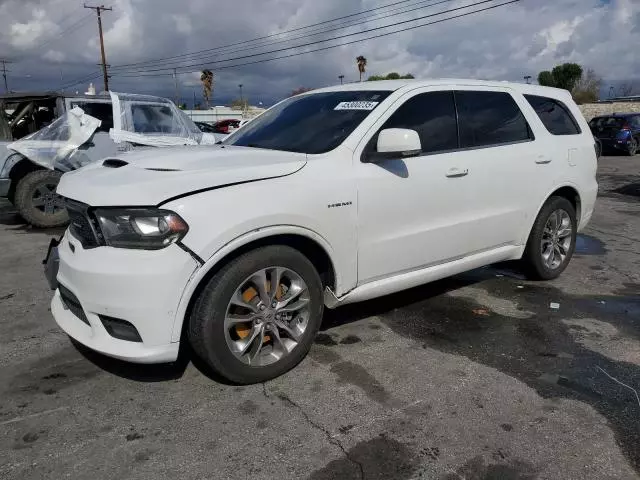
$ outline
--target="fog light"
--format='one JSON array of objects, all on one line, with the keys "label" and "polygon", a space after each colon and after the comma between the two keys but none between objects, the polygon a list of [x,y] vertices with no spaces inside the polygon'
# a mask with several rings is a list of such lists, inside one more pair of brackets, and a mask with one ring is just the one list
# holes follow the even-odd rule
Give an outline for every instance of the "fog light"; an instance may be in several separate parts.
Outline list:
[{"label": "fog light", "polygon": [[102,315],[98,315],[101,321],[106,330],[112,337],[123,340],[135,342],[143,342],[136,328],[131,323],[121,319]]}]

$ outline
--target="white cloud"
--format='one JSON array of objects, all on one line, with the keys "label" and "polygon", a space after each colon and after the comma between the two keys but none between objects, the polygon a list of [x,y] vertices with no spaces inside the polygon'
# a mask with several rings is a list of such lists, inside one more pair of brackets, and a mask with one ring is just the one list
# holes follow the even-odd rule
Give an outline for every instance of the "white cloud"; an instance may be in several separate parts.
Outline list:
[{"label": "white cloud", "polygon": [[49,50],[41,57],[54,63],[61,63],[65,61],[66,57],[64,53],[57,50]]},{"label": "white cloud", "polygon": [[[220,51],[183,58],[182,62],[151,63],[118,69],[119,65],[168,57],[236,43],[390,3],[393,0],[245,0],[241,2],[216,2],[215,6],[208,0],[113,0],[113,11],[103,13],[107,61],[112,65],[112,85],[120,90],[145,91],[173,95],[174,81],[167,70],[155,73],[153,68],[197,64],[190,69],[211,68],[216,75],[215,96],[220,99],[237,96],[237,84],[242,83],[247,96],[274,100],[299,86],[316,87],[337,83],[341,73],[347,82],[358,78],[355,57],[361,54],[368,58],[367,74],[412,73],[418,77],[469,77],[520,80],[527,74],[533,75],[566,61],[574,61],[594,69],[609,81],[631,79],[640,73],[640,57],[632,47],[640,44],[640,0],[557,0],[540,6],[539,2],[526,1],[493,10],[376,39],[311,54],[236,68],[225,68],[216,60],[256,54],[269,49],[265,43],[283,40],[282,36],[225,48]],[[56,39],[69,24],[87,13],[76,0],[52,0],[37,3],[26,0],[6,0],[0,4],[0,52],[17,61],[11,68],[22,75],[31,74],[32,82],[27,88],[51,88],[59,85],[59,65],[63,66],[65,80],[85,77],[98,69],[99,47],[94,16]],[[365,24],[333,32],[326,35],[339,35],[457,7],[470,1],[456,1],[376,22],[371,11]],[[182,73],[179,77],[184,95],[200,94],[199,73]],[[34,58],[24,54],[27,48],[46,42],[49,37],[55,42]],[[309,38],[273,45],[272,50],[324,38],[317,35]],[[265,57],[249,57],[234,63],[251,62]],[[141,73],[158,76],[139,78],[125,77]],[[310,30],[299,30],[291,35],[303,36]],[[315,32],[332,24],[314,27]],[[420,21],[434,21],[436,17]]]}]

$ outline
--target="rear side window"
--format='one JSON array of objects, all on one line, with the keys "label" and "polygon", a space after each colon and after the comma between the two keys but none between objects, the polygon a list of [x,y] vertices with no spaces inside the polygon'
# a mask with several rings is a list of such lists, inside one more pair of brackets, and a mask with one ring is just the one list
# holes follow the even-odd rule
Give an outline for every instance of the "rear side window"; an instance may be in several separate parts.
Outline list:
[{"label": "rear side window", "polygon": [[515,101],[508,93],[501,92],[467,91],[455,91],[455,98],[458,111],[460,146],[464,148],[488,146],[525,141],[529,141],[533,137],[526,120]]},{"label": "rear side window", "polygon": [[565,104],[557,100],[541,96],[527,95],[523,95],[536,112],[542,122],[550,133],[554,135],[575,135],[581,133],[579,125]]},{"label": "rear side window", "polygon": [[113,126],[113,112],[111,103],[95,102],[97,103],[87,102],[72,102],[72,109],[76,106],[80,107],[85,113],[97,119],[101,120],[101,124],[97,129],[97,131],[104,132],[108,132]]},{"label": "rear side window", "polygon": [[382,128],[403,128],[412,129],[418,132],[421,142],[423,154],[458,149],[458,141],[455,105],[452,91],[441,91],[419,94],[409,99],[395,111]]}]

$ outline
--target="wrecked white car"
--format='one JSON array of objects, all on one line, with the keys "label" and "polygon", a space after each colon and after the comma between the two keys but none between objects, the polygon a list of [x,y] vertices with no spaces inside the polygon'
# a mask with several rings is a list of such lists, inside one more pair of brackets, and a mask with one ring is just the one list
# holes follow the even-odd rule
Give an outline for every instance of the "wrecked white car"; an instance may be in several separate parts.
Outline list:
[{"label": "wrecked white car", "polygon": [[212,144],[220,139],[215,135],[201,132],[193,122],[168,99],[154,96],[112,93],[108,95],[80,99],[70,102],[65,113],[40,130],[17,141],[0,143],[0,197],[6,197],[15,205],[20,215],[30,224],[37,227],[51,227],[63,225],[68,221],[66,210],[56,193],[56,188],[62,174],[99,160],[133,150],[157,147],[187,145]]}]

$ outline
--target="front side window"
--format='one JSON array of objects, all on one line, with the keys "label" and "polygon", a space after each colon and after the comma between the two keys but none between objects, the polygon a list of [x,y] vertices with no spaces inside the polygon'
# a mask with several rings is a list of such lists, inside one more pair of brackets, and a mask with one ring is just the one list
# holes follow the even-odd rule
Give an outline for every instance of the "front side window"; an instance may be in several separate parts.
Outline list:
[{"label": "front side window", "polygon": [[85,113],[101,121],[101,124],[96,131],[107,132],[113,127],[113,109],[111,103],[101,102],[72,102],[72,108],[76,106],[81,108]]},{"label": "front side window", "polygon": [[573,135],[580,134],[581,131],[575,119],[565,104],[557,100],[545,97],[532,95],[524,95],[525,98],[533,108],[542,122],[550,133],[554,135]]},{"label": "front side window", "polygon": [[175,121],[172,111],[168,105],[132,104],[131,107],[134,129],[135,133],[145,133],[147,134],[158,133],[180,135],[183,129],[179,122]]},{"label": "front side window", "polygon": [[341,144],[372,111],[386,98],[390,95],[391,91],[338,91],[332,92],[315,93],[292,97],[271,108],[247,124],[222,142],[225,145],[233,145],[314,154],[324,153],[332,150]]},{"label": "front side window", "polygon": [[401,128],[412,129],[418,132],[420,138],[423,154],[452,150],[458,148],[458,137],[455,105],[452,91],[439,91],[419,94],[411,98],[398,108],[386,122],[382,128]]},{"label": "front side window", "polygon": [[474,91],[455,91],[455,97],[458,114],[460,144],[461,148],[470,148],[497,145],[531,140],[532,136],[527,121],[514,100],[508,93],[500,92]]}]

